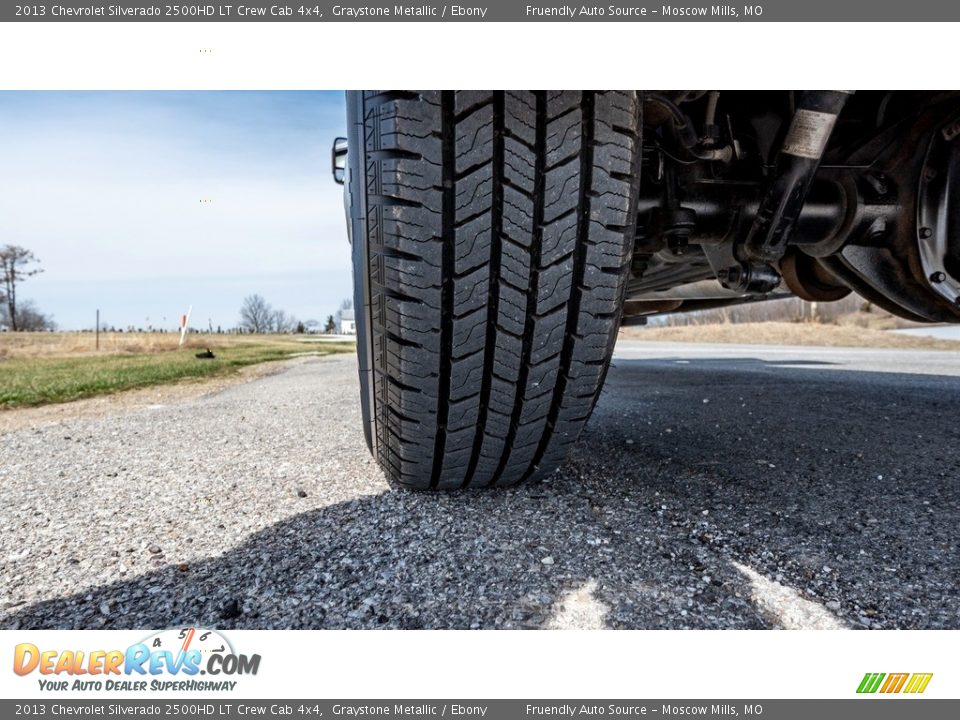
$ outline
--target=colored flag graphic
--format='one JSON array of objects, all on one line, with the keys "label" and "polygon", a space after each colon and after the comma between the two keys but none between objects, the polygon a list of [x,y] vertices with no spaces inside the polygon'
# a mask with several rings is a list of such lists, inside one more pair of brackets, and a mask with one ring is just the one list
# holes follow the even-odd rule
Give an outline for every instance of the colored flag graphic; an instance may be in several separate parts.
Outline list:
[{"label": "colored flag graphic", "polygon": [[864,676],[856,691],[859,694],[871,694],[875,693],[888,694],[900,693],[911,694],[923,693],[933,677],[933,673],[871,673],[867,672]]}]

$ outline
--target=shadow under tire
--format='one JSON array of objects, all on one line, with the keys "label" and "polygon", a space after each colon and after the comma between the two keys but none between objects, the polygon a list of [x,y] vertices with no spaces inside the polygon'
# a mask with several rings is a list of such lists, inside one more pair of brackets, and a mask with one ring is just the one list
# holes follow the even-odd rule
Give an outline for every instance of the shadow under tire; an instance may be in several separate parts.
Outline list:
[{"label": "shadow under tire", "polygon": [[355,91],[347,94],[350,139],[348,183],[364,426],[372,452],[392,483],[423,490],[509,485],[555,469],[580,434],[600,393],[615,341],[629,269],[635,230],[640,150],[640,101],[634,92]]}]

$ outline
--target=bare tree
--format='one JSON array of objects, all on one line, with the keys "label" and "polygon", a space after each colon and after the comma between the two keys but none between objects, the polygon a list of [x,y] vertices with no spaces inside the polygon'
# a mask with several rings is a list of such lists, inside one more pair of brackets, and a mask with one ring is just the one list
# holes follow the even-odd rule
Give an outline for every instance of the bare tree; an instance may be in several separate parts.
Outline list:
[{"label": "bare tree", "polygon": [[298,324],[298,320],[279,308],[271,313],[270,322],[270,331],[277,333],[288,333],[293,331]]},{"label": "bare tree", "polygon": [[260,294],[253,294],[244,299],[240,312],[240,329],[245,332],[254,333],[291,333],[304,325],[297,318],[281,309],[274,309]]},{"label": "bare tree", "polygon": [[6,314],[11,330],[16,331],[21,330],[21,324],[17,306],[17,286],[27,278],[38,274],[43,271],[41,267],[29,267],[40,262],[29,249],[9,244],[0,248],[0,281],[2,281],[2,300],[6,307]]},{"label": "bare tree", "polygon": [[253,294],[244,299],[240,312],[240,326],[244,331],[254,333],[265,333],[271,331],[275,313],[272,308],[263,297],[258,294]]},{"label": "bare tree", "polygon": [[[51,317],[39,311],[31,300],[26,300],[18,303],[16,310],[16,328],[21,331],[32,332],[47,331],[56,329],[56,325]],[[13,325],[7,317],[8,311],[5,306],[0,309],[0,324],[6,324],[12,327]]]}]

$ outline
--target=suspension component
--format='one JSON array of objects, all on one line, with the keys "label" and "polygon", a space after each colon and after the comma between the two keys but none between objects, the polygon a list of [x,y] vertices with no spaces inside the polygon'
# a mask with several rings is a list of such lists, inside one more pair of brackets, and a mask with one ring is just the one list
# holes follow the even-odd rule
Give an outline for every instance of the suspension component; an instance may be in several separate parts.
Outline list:
[{"label": "suspension component", "polygon": [[[632,276],[626,299],[638,303],[636,315],[670,311],[668,303],[683,302],[673,312],[780,296],[787,292],[810,301],[836,301],[854,291],[885,310],[916,321],[960,322],[960,92],[910,93],[878,95],[866,92],[849,102],[849,92],[813,91],[801,95],[798,109],[769,109],[772,105],[750,105],[750,98],[735,93],[722,99],[715,93],[685,94],[674,92],[647,100],[653,116],[644,155],[647,179],[640,187]],[[734,162],[724,163],[698,156],[722,144],[735,148]],[[718,125],[718,109],[722,109],[727,123]],[[845,118],[834,132],[841,108]],[[699,129],[690,117],[702,117]]]},{"label": "suspension component", "polygon": [[731,265],[718,271],[718,278],[725,287],[738,290],[748,294],[765,294],[771,292],[779,286],[781,278],[779,274],[774,268],[767,264],[743,262]]},{"label": "suspension component", "polygon": [[826,302],[839,300],[851,294],[852,289],[837,278],[816,258],[807,255],[795,248],[791,248],[782,259],[779,266],[785,284],[797,297],[810,302]]},{"label": "suspension component", "polygon": [[923,271],[932,289],[951,303],[960,306],[960,116],[955,116],[945,123],[933,136],[924,160],[918,192],[918,215],[917,240]]},{"label": "suspension component", "polygon": [[747,256],[758,261],[772,263],[784,255],[791,231],[803,207],[839,114],[851,93],[838,91],[807,91],[802,95],[788,131],[779,152],[773,176],[764,191],[758,212],[747,233],[744,245]]}]

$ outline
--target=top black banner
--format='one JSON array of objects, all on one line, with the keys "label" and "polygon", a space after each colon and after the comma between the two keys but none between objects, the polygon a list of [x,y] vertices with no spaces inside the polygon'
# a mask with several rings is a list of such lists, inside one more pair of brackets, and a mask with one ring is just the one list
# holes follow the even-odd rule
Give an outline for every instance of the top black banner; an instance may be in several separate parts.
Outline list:
[{"label": "top black banner", "polygon": [[834,0],[779,0],[757,4],[670,3],[623,0],[614,3],[588,4],[545,2],[526,4],[521,0],[494,0],[473,4],[422,4],[361,0],[336,3],[329,0],[283,3],[224,3],[220,2],[177,4],[153,3],[140,0],[116,0],[110,3],[91,0],[62,0],[58,2],[3,4],[0,8],[0,22],[251,22],[425,22],[499,22],[506,21],[557,22],[737,22],[774,21],[861,22],[960,21],[960,4],[933,0],[870,0],[838,2]]}]

